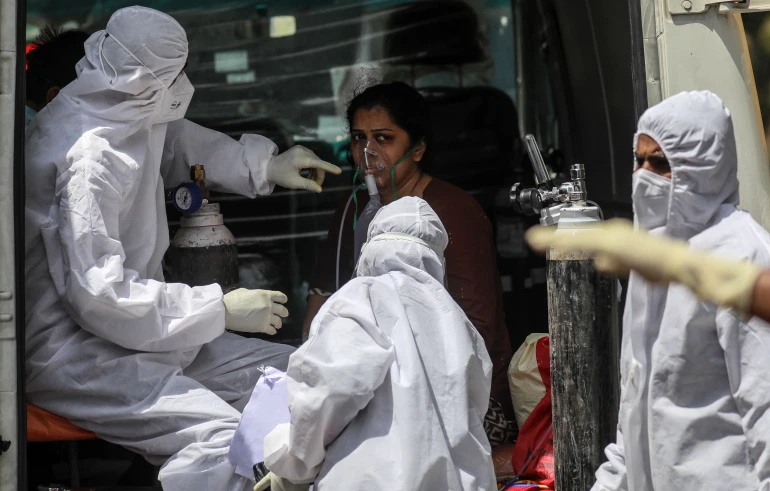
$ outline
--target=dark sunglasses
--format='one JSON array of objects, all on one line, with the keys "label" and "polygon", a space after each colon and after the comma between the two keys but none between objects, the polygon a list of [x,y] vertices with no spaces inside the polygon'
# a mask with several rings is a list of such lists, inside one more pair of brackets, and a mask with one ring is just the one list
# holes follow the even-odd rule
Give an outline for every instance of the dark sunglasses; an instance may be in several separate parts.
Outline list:
[{"label": "dark sunglasses", "polygon": [[645,161],[649,162],[652,167],[656,169],[670,169],[669,163],[667,159],[664,155],[660,155],[652,154],[645,156],[635,154],[636,163],[638,167],[642,167],[644,165]]}]

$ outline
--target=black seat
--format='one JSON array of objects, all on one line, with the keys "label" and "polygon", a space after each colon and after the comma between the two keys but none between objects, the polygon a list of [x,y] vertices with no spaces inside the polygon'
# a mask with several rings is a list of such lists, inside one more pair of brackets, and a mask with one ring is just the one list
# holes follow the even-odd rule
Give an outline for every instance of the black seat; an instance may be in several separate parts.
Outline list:
[{"label": "black seat", "polygon": [[440,87],[420,89],[430,107],[433,131],[433,140],[430,150],[430,168],[426,170],[436,177],[460,185],[467,190],[493,187],[498,190],[501,184],[511,179],[516,168],[521,165],[521,141],[519,133],[516,108],[507,93],[493,87],[481,86],[464,88],[448,88]]}]

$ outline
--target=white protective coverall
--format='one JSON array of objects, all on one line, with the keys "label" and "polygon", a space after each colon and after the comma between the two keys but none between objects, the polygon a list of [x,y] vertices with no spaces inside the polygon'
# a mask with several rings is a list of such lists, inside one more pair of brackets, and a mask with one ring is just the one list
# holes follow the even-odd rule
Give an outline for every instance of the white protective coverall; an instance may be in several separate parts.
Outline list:
[{"label": "white protective coverall", "polygon": [[[756,318],[742,319],[735,312],[702,302],[682,284],[655,286],[632,273],[624,316],[621,362],[621,397],[617,441],[605,449],[609,460],[598,469],[594,490],[698,490],[715,489],[770,490],[770,411],[770,326]],[[710,92],[681,93],[649,109],[640,119],[637,134],[647,134],[660,145],[672,170],[668,211],[664,224],[651,232],[688,240],[691,247],[770,266],[770,235],[745,212],[737,209],[739,201],[736,144],[731,117],[721,100]]]},{"label": "white protective coverall", "polygon": [[78,77],[35,117],[27,130],[26,184],[26,362],[27,392],[30,402],[70,420],[106,440],[132,449],[157,464],[167,461],[159,476],[166,491],[243,489],[248,486],[227,461],[228,448],[244,406],[265,364],[285,370],[292,348],[226,333],[223,294],[219,286],[194,287],[164,283],[160,261],[170,242],[162,191],[188,177],[190,163],[204,163],[210,188],[252,197],[272,191],[264,176],[268,158],[277,151],[274,144],[261,136],[246,135],[239,141],[184,120],[150,125],[153,120],[165,119],[160,102],[188,56],[184,29],[168,15],[146,8],[132,7],[115,12],[104,31],[95,32],[86,43],[86,55],[77,66]]},{"label": "white protective coverall", "polygon": [[443,252],[449,240],[445,228],[431,207],[421,198],[405,197],[381,209],[373,220],[357,268],[357,276],[326,302],[312,323],[308,341],[291,355],[287,375],[287,395],[292,421],[275,429],[265,439],[265,464],[274,473],[296,483],[315,481],[316,490],[364,489],[369,490],[496,490],[490,447],[482,424],[489,400],[492,365],[481,336],[443,286],[444,273]]}]

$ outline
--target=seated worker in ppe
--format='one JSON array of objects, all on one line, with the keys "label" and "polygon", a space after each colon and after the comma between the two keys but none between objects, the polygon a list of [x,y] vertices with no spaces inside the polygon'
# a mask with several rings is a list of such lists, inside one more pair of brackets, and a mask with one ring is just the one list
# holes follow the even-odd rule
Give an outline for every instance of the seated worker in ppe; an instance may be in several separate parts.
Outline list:
[{"label": "seated worker in ppe", "polygon": [[[27,392],[30,402],[67,419],[106,440],[124,446],[163,466],[159,477],[165,490],[231,490],[250,487],[227,461],[228,448],[244,406],[265,364],[285,370],[292,348],[228,333],[224,330],[274,333],[286,315],[286,296],[275,292],[240,290],[225,295],[217,284],[197,288],[163,282],[161,260],[170,242],[164,203],[164,190],[188,178],[191,164],[205,164],[210,188],[252,197],[271,192],[273,185],[319,190],[324,171],[340,171],[299,147],[277,156],[275,144],[258,135],[244,135],[240,142],[182,119],[194,91],[183,70],[189,50],[185,31],[172,17],[149,8],[131,7],[115,12],[104,30],[94,33],[85,44],[86,55],[77,65],[77,77],[40,111],[28,128],[26,162],[26,362]],[[307,181],[298,175],[301,167],[319,168],[319,182]]]},{"label": "seated worker in ppe", "polygon": [[271,472],[255,489],[262,490],[270,484],[273,490],[308,489],[291,484],[315,482],[314,490],[364,489],[374,491],[413,490],[496,490],[490,447],[482,425],[489,399],[492,365],[481,336],[443,285],[446,273],[443,255],[450,239],[438,216],[422,198],[404,197],[381,209],[372,222],[353,278],[326,302],[313,321],[307,342],[291,355],[287,373],[287,396],[291,417],[290,423],[279,426],[265,438],[265,464]]},{"label": "seated worker in ppe", "polygon": [[[599,468],[593,490],[703,490],[718,487],[726,489],[770,489],[770,378],[770,356],[770,325],[756,318],[746,319],[733,309],[719,307],[699,299],[685,284],[654,284],[631,272],[624,316],[621,362],[621,396],[617,442],[606,447],[608,461]],[[702,256],[695,251],[710,251],[738,259],[748,260],[765,267],[770,266],[770,235],[745,212],[739,210],[736,142],[730,114],[718,97],[709,92],[680,93],[645,111],[639,122],[636,143],[636,164],[633,179],[633,203],[638,225],[654,235],[688,241],[694,258]],[[686,264],[680,249],[654,249],[662,271]],[[599,254],[600,266],[613,262]],[[535,245],[539,248],[547,246],[547,239]]]},{"label": "seated worker in ppe", "polygon": [[350,132],[352,157],[360,176],[374,180],[376,192],[370,201],[368,190],[358,190],[354,202],[346,199],[339,206],[310,284],[310,292],[304,326],[305,332],[325,301],[351,278],[358,251],[366,236],[371,201],[377,206],[386,205],[398,198],[411,196],[423,198],[435,211],[448,231],[450,241],[446,249],[447,289],[483,337],[494,366],[490,407],[485,424],[491,444],[495,446],[515,441],[517,431],[507,379],[507,370],[512,354],[503,308],[501,279],[498,272],[492,226],[478,202],[465,191],[430,175],[430,150],[432,132],[428,104],[419,92],[402,81],[368,87],[351,100],[347,109],[347,119]]},{"label": "seated worker in ppe", "polygon": [[770,271],[747,261],[730,260],[720,255],[695,251],[684,241],[654,236],[643,230],[637,230],[626,220],[614,219],[578,234],[554,234],[556,228],[538,226],[530,229],[525,236],[533,249],[543,252],[550,248],[569,251],[593,253],[596,269],[606,274],[627,276],[632,270],[651,283],[668,284],[674,282],[683,284],[692,290],[700,299],[721,306],[734,309],[746,315],[754,315],[770,323]]},{"label": "seated worker in ppe", "polygon": [[78,61],[85,56],[84,44],[90,35],[82,31],[72,30],[63,32],[49,26],[43,29],[33,44],[31,51],[26,54],[26,90],[25,123],[28,127],[32,119],[40,110],[53,100],[60,90],[76,78],[75,67]]}]

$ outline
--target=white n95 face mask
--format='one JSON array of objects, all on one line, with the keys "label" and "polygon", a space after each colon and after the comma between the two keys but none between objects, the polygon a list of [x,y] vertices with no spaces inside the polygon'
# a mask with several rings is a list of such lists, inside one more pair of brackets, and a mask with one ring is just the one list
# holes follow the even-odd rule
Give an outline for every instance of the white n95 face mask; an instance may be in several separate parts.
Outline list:
[{"label": "white n95 face mask", "polygon": [[153,120],[153,124],[163,123],[181,119],[184,117],[189,106],[195,89],[187,77],[186,72],[181,72],[175,82],[169,88],[164,91],[164,94],[159,103],[160,109]]},{"label": "white n95 face mask", "polygon": [[633,207],[639,227],[650,230],[664,226],[667,222],[672,183],[670,179],[659,175],[645,169],[638,169],[632,176],[633,189],[632,194]]}]

